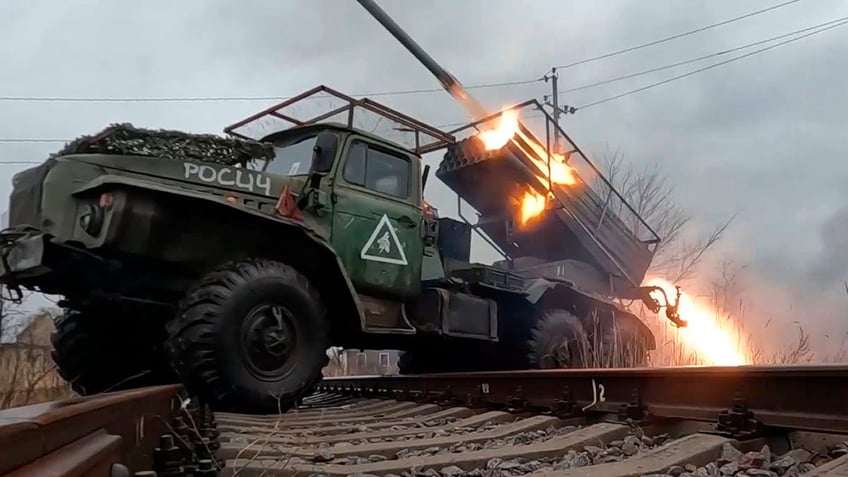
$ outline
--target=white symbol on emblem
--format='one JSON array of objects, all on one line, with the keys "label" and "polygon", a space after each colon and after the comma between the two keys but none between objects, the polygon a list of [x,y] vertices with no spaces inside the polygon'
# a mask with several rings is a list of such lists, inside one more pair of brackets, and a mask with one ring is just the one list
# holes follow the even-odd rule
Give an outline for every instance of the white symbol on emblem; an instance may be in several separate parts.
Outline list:
[{"label": "white symbol on emblem", "polygon": [[377,240],[378,249],[382,253],[388,254],[390,251],[389,233],[385,232],[380,239]]},{"label": "white symbol on emblem", "polygon": [[[363,260],[373,261],[398,265],[406,265],[408,264],[404,249],[399,240],[396,232],[387,215],[384,214],[380,220],[362,249],[360,255]],[[376,245],[375,250],[370,249]]]}]

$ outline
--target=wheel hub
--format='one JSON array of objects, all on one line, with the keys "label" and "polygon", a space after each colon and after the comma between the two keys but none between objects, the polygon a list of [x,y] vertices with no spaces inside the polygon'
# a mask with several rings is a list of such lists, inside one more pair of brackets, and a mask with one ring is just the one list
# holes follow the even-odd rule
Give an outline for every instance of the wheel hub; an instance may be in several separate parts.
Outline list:
[{"label": "wheel hub", "polygon": [[264,304],[256,307],[246,316],[242,324],[242,334],[243,352],[246,359],[246,363],[252,372],[259,377],[272,377],[280,375],[286,367],[296,348],[296,336],[292,318],[289,312],[284,307],[274,304]]}]

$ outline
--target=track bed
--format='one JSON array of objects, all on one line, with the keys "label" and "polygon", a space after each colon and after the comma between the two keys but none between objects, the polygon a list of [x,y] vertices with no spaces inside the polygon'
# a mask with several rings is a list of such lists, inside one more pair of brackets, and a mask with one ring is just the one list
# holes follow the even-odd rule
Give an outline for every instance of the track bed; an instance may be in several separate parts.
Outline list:
[{"label": "track bed", "polygon": [[[284,476],[306,475],[449,476],[622,476],[669,475],[674,477],[844,475],[848,472],[848,407],[828,408],[810,397],[818,384],[828,382],[833,394],[840,396],[848,385],[848,367],[822,367],[645,369],[466,374],[461,381],[471,388],[489,385],[480,396],[464,392],[457,375],[394,377],[356,377],[328,379],[294,411],[277,415],[214,413],[196,406],[178,386],[157,387],[0,411],[0,475],[134,475],[112,473],[118,464],[133,472],[155,469],[161,475]],[[679,387],[694,374],[711,375],[712,394],[707,397]],[[594,404],[578,389],[592,371],[596,385],[608,383]],[[636,400],[620,402],[617,387],[635,385],[630,391]],[[706,404],[729,397],[726,413]],[[560,399],[548,401],[549,389],[559,387]],[[794,374],[807,376],[805,388],[792,378]],[[805,410],[792,404],[807,395]],[[653,389],[664,374],[663,392]],[[508,383],[513,391],[502,393]]]}]

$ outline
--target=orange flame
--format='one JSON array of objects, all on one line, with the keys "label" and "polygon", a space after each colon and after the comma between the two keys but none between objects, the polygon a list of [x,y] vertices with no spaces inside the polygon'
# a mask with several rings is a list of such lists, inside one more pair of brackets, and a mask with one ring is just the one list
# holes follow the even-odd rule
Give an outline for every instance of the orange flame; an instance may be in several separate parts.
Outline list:
[{"label": "orange flame", "polygon": [[547,204],[547,197],[534,191],[525,191],[521,203],[521,225],[525,225],[529,220],[543,212]]},{"label": "orange flame", "polygon": [[[566,159],[564,154],[551,153],[550,164],[550,182],[555,184],[572,186],[577,184],[577,182],[574,170],[566,163]],[[530,146],[532,152],[529,152],[517,142],[513,140],[513,142],[521,148],[543,174],[543,176],[536,176],[547,185],[548,181],[548,169],[547,152],[544,146],[542,146],[518,129],[517,134],[524,142]]]},{"label": "orange flame", "polygon": [[[731,330],[722,329],[720,317],[705,306],[699,305],[693,297],[681,291],[680,301],[678,310],[680,317],[688,323],[686,327],[676,328],[670,321],[665,320],[667,326],[674,330],[684,345],[692,351],[697,353],[707,364],[720,365],[742,365],[751,362],[748,354],[741,344],[736,333]],[[664,280],[657,278],[646,279],[646,285],[661,287],[672,300],[676,292],[674,286]],[[662,303],[664,299],[660,296],[654,296]]]},{"label": "orange flame", "polygon": [[514,110],[507,110],[502,113],[496,125],[491,129],[487,129],[480,132],[477,136],[482,142],[486,150],[496,150],[505,146],[513,137],[518,130],[518,112]]},{"label": "orange flame", "polygon": [[[550,168],[547,160],[548,152],[544,146],[520,130],[519,123],[518,110],[505,110],[498,119],[495,125],[478,133],[476,137],[482,142],[485,149],[490,151],[499,149],[511,142],[520,149],[531,160],[538,170],[536,177],[540,183],[547,187],[549,183],[561,185],[576,185],[577,181],[574,171],[566,162],[565,155],[552,153],[550,159]],[[540,214],[545,210],[550,194],[540,194],[529,188],[524,193],[521,201],[521,225],[525,224],[532,218]],[[515,141],[517,136],[522,141]]]}]

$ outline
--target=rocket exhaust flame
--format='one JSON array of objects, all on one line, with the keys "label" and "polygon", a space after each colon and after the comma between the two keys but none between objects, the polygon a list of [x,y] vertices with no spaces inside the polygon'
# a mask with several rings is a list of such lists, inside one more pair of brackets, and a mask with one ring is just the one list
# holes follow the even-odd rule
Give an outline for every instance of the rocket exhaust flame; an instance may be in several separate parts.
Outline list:
[{"label": "rocket exhaust flame", "polygon": [[518,112],[514,110],[508,110],[503,112],[499,118],[495,127],[482,130],[477,136],[487,151],[497,150],[505,146],[511,140],[518,130]]},{"label": "rocket exhaust flame", "polygon": [[[534,173],[540,184],[547,189],[550,184],[573,186],[577,184],[577,179],[572,168],[566,164],[566,155],[550,153],[550,164],[548,160],[549,151],[542,145],[538,143],[522,126],[519,121],[518,112],[514,110],[505,110],[496,121],[492,121],[493,125],[482,126],[482,130],[476,135],[487,151],[497,150],[505,146],[510,142],[520,149],[525,156],[531,160],[536,169]],[[545,194],[540,194],[528,186],[524,191],[522,197],[518,200],[520,204],[520,223],[523,227],[533,218],[543,213],[547,206],[548,200],[552,198],[552,193],[549,189]]]},{"label": "rocket exhaust flame", "polygon": [[547,196],[531,191],[524,191],[520,206],[521,226],[526,225],[529,220],[541,214],[545,210],[547,203]]},{"label": "rocket exhaust flame", "polygon": [[[677,288],[678,297],[674,312],[686,317],[685,326],[675,326],[671,320],[665,322],[672,332],[676,334],[679,340],[686,348],[695,353],[707,364],[720,365],[742,365],[750,362],[750,357],[734,331],[725,329],[721,325],[721,318],[707,306],[699,303],[691,296],[685,292],[681,293]],[[650,293],[661,296],[671,296],[675,287],[664,280],[657,278],[650,278],[645,281],[649,287],[655,287],[659,289]]]}]

